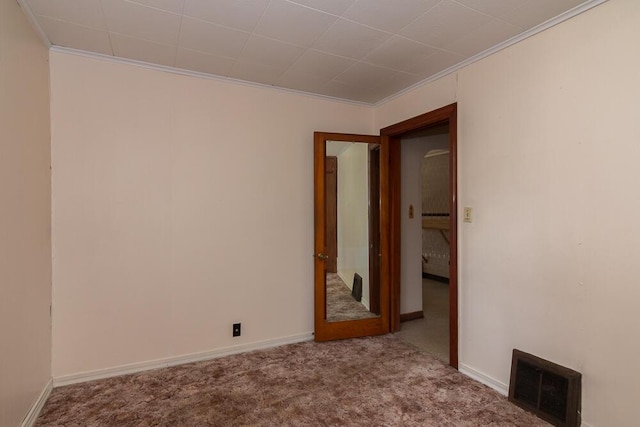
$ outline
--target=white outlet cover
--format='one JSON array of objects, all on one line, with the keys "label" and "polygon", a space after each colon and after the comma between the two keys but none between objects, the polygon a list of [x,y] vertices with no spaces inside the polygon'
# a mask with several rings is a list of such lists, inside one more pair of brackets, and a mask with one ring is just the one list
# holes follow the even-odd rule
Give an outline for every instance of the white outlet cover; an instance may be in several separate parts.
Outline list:
[{"label": "white outlet cover", "polygon": [[473,210],[471,207],[465,207],[464,210],[464,214],[463,218],[464,222],[470,223],[472,222]]}]

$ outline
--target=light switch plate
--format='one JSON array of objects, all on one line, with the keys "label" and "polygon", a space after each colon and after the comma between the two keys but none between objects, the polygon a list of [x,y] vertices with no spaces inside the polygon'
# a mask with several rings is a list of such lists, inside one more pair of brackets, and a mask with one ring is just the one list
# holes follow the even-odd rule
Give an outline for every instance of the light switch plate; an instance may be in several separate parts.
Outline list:
[{"label": "light switch plate", "polygon": [[463,221],[469,223],[473,222],[472,221],[473,209],[470,207],[464,207]]}]

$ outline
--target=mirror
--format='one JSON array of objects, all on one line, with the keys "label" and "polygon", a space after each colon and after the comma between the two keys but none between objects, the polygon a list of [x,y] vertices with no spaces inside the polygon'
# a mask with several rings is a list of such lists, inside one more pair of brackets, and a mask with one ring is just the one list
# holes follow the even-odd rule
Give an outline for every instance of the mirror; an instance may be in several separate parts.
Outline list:
[{"label": "mirror", "polygon": [[362,319],[375,318],[380,316],[380,272],[381,254],[380,233],[381,229],[380,212],[380,144],[375,143],[336,141],[327,140],[325,147],[325,256],[325,319],[328,323]]}]

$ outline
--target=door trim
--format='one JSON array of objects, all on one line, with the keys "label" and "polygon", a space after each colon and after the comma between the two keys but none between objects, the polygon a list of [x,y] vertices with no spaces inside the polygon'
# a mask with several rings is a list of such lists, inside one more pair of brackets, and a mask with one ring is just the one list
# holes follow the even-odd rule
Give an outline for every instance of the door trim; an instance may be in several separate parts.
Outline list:
[{"label": "door trim", "polygon": [[[381,277],[381,259],[382,255],[381,244],[380,216],[381,210],[381,203],[374,204],[370,202],[369,211],[369,280],[369,296],[370,312],[380,315],[381,297],[380,287]],[[377,147],[369,150],[369,200],[377,199],[382,202],[380,194],[381,175],[380,171],[381,147]]]},{"label": "door trim", "polygon": [[390,332],[396,332],[400,330],[400,307],[401,215],[400,193],[401,187],[401,170],[400,157],[401,139],[405,134],[414,131],[448,124],[449,138],[450,164],[449,170],[450,178],[450,259],[449,308],[449,351],[450,357],[449,364],[454,368],[458,369],[458,274],[457,181],[457,102],[381,129],[382,145],[389,148],[389,196],[390,228],[389,245],[390,263],[389,268],[390,278],[389,282],[390,312]]}]

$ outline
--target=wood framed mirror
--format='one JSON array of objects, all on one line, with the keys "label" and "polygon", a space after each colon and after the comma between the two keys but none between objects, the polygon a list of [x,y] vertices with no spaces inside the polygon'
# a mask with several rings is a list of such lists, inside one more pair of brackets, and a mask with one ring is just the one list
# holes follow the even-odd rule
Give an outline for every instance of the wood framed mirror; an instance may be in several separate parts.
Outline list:
[{"label": "wood framed mirror", "polygon": [[389,314],[389,240],[388,165],[389,151],[378,136],[314,132],[315,259],[314,263],[315,309],[315,341],[322,341],[388,333],[390,329]]}]

